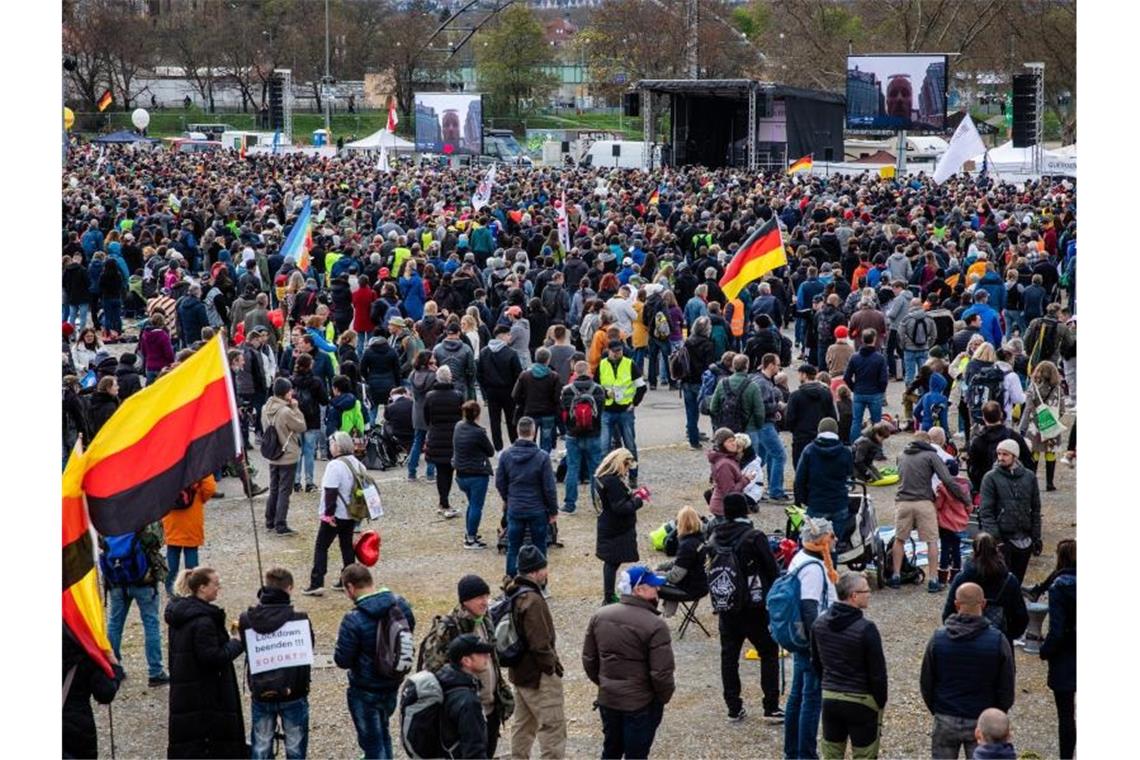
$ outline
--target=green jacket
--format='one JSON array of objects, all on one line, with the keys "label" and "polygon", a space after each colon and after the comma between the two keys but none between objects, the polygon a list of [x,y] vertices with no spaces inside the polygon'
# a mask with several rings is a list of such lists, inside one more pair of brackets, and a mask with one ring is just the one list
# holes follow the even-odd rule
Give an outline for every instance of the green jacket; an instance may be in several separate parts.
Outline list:
[{"label": "green jacket", "polygon": [[[448,663],[447,649],[453,640],[461,634],[474,632],[476,625],[482,626],[482,638],[493,643],[495,638],[489,615],[485,615],[477,620],[468,613],[460,606],[456,606],[448,615],[435,617],[430,630],[421,643],[417,671],[426,669],[434,673]],[[491,661],[495,674],[496,693],[495,702],[500,719],[505,723],[514,712],[514,697],[509,684],[502,674],[497,655],[492,655]]]},{"label": "green jacket", "polygon": [[340,431],[351,433],[356,430],[361,435],[365,429],[365,421],[362,412],[361,402],[357,400],[351,409],[342,413],[341,418]]},{"label": "green jacket", "polygon": [[719,382],[710,402],[710,410],[713,420],[718,419],[723,402],[725,383],[731,383],[732,390],[740,396],[740,406],[745,422],[744,429],[738,432],[758,430],[763,426],[765,419],[765,409],[762,395],[760,390],[744,372],[735,372],[727,378]]}]

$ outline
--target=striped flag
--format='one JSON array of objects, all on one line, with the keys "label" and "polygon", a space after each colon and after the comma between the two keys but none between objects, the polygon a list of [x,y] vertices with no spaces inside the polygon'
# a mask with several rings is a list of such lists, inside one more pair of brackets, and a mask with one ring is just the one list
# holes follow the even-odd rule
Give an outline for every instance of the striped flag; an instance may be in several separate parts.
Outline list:
[{"label": "striped flag", "polygon": [[96,541],[92,532],[83,498],[82,483],[86,458],[78,441],[64,470],[62,482],[62,621],[78,643],[109,677],[114,677],[113,669],[105,654],[111,647],[107,637],[105,620],[96,567]]},{"label": "striped flag", "polygon": [[789,175],[802,171],[811,171],[813,164],[813,154],[810,154],[797,160],[790,165],[787,171]]},{"label": "striped flag", "polygon": [[560,205],[557,206],[557,224],[558,234],[563,256],[565,256],[570,251],[570,241],[568,223],[568,213],[566,205],[565,191],[563,189]]},{"label": "striped flag", "polygon": [[99,98],[97,102],[97,107],[99,112],[102,112],[108,108],[113,102],[113,97],[111,89],[106,89]]},{"label": "striped flag", "polygon": [[658,205],[660,200],[660,186],[653,190],[648,199],[648,203],[651,205]]},{"label": "striped flag", "polygon": [[281,251],[282,257],[292,257],[302,271],[308,272],[310,265],[310,252],[313,246],[312,233],[311,197],[306,197],[303,207],[282,247]]},{"label": "striped flag", "polygon": [[387,132],[394,134],[398,124],[398,118],[395,99],[390,97],[389,100],[387,127]]},{"label": "striped flag", "polygon": [[781,234],[774,215],[770,220],[753,233],[740,247],[729,264],[719,282],[720,287],[728,299],[734,299],[745,286],[772,270],[787,263]]},{"label": "striped flag", "polygon": [[178,492],[236,458],[241,451],[237,409],[224,344],[219,334],[167,375],[128,398],[98,432],[83,457],[81,486],[92,525],[103,535],[119,535],[136,531],[164,516],[176,501]]}]

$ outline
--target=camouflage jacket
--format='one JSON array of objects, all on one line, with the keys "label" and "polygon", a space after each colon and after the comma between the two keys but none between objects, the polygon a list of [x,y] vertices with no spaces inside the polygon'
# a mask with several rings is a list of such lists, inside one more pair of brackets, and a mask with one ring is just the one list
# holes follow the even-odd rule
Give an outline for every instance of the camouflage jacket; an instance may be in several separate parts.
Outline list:
[{"label": "camouflage jacket", "polygon": [[[431,627],[421,643],[416,671],[427,669],[434,673],[448,663],[447,650],[452,641],[461,634],[474,632],[476,624],[482,626],[482,637],[494,643],[494,633],[489,616],[485,615],[478,621],[463,610],[461,606],[456,606],[448,615],[434,617]],[[500,719],[504,724],[514,712],[514,697],[509,684],[501,671],[497,655],[492,655],[491,662],[494,669],[496,686],[495,703]]]}]

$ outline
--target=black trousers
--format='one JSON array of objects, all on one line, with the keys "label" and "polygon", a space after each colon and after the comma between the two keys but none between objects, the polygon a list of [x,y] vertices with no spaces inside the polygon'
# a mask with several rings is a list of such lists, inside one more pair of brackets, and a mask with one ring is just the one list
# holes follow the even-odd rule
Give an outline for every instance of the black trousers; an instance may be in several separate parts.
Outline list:
[{"label": "black trousers", "polygon": [[779,669],[778,648],[768,629],[767,613],[760,607],[737,612],[721,613],[718,617],[720,644],[723,697],[730,713],[736,714],[742,706],[739,664],[741,648],[745,640],[749,641],[759,654],[761,669],[761,686],[763,694],[763,709],[770,712],[779,708]]},{"label": "black trousers", "polygon": [[1023,583],[1032,551],[1031,547],[1020,549],[1015,547],[1007,541],[1000,545],[1000,549],[1008,569],[1017,579],[1019,584]]},{"label": "black trousers", "polygon": [[502,721],[498,707],[496,707],[492,713],[486,716],[487,742],[487,758],[494,758],[500,736]]},{"label": "black trousers", "polygon": [[436,484],[440,507],[446,509],[451,509],[449,497],[454,477],[454,468],[450,462],[443,463],[435,462],[436,474]]},{"label": "black trousers", "polygon": [[353,546],[353,534],[355,522],[351,519],[343,520],[337,518],[334,526],[322,521],[319,526],[315,545],[313,565],[311,576],[311,587],[323,587],[327,571],[328,557],[328,552],[334,540],[338,540],[343,566],[347,566],[355,561],[355,556]]},{"label": "black trousers", "polygon": [[270,474],[269,489],[265,512],[265,522],[267,528],[281,530],[287,527],[287,518],[293,481],[296,470],[296,464],[280,465],[270,463]]},{"label": "black trousers", "polygon": [[502,432],[502,423],[505,419],[509,443],[513,444],[517,437],[517,428],[515,422],[515,403],[508,391],[505,395],[485,394],[490,422],[490,430],[492,442],[496,451],[501,451],[503,447]]},{"label": "black trousers", "polygon": [[879,713],[865,705],[850,701],[823,698],[821,715],[822,741],[836,746],[837,750],[849,741],[854,750],[870,748],[877,745],[879,741]]},{"label": "black trousers", "polygon": [[895,330],[890,330],[888,334],[888,339],[886,347],[885,357],[887,361],[888,369],[891,379],[901,378],[904,373],[897,371],[899,363],[903,361],[904,356],[899,333]]},{"label": "black trousers", "polygon": [[617,563],[603,562],[603,589],[604,599],[603,603],[609,603],[615,595],[616,591],[616,576],[621,563]]},{"label": "black trousers", "polygon": [[647,706],[635,711],[620,711],[598,705],[602,721],[604,738],[602,756],[602,760],[624,758],[641,760],[647,758],[653,743],[656,731],[663,717],[663,705],[654,698]]},{"label": "black trousers", "polygon": [[1059,757],[1065,760],[1073,758],[1075,752],[1076,738],[1075,707],[1075,691],[1054,691],[1054,697],[1058,715],[1059,747]]}]

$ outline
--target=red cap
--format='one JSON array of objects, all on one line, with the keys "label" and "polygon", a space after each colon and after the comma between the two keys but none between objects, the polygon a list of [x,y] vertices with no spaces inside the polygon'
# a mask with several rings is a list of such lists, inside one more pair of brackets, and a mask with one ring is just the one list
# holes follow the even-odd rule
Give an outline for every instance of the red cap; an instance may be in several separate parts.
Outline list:
[{"label": "red cap", "polygon": [[381,538],[378,531],[374,530],[369,530],[361,533],[355,543],[354,551],[357,559],[360,563],[368,567],[374,566],[378,561],[380,556]]},{"label": "red cap", "polygon": [[386,267],[381,267],[377,275],[382,279],[388,278],[390,274],[390,270]]},{"label": "red cap", "polygon": [[848,338],[849,332],[847,327],[843,325],[840,325],[835,328],[834,332],[834,336],[838,339],[842,340]]},{"label": "red cap", "polygon": [[69,338],[75,331],[75,326],[70,322],[62,322],[62,336],[65,338]]}]

